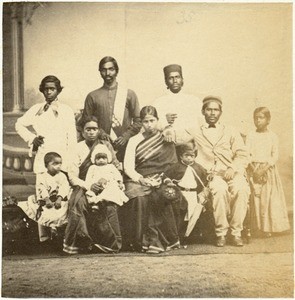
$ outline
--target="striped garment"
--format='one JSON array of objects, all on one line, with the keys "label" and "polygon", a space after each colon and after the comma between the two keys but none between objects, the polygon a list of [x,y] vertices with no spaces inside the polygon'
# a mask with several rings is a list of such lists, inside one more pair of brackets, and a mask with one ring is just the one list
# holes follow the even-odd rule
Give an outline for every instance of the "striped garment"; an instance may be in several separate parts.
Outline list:
[{"label": "striped garment", "polygon": [[174,144],[165,142],[163,136],[161,132],[157,131],[155,134],[148,136],[142,141],[137,145],[136,149],[135,168],[137,172],[144,176],[147,176],[152,174],[161,173],[165,171],[171,164],[177,161]]}]

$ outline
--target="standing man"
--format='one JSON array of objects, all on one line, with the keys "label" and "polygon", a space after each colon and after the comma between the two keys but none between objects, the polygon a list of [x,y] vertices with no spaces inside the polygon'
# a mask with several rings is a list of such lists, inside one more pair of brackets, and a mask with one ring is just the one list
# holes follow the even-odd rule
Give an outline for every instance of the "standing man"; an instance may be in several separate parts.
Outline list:
[{"label": "standing man", "polygon": [[239,132],[234,129],[219,123],[219,119],[222,113],[222,100],[216,97],[210,96],[203,99],[202,113],[205,117],[206,125],[201,126],[200,131],[193,134],[198,150],[197,162],[207,169],[209,176],[209,188],[211,189],[213,201],[213,211],[215,222],[215,232],[217,237],[216,244],[219,247],[223,247],[226,242],[226,236],[230,228],[230,236],[232,244],[236,246],[243,246],[243,242],[241,236],[241,232],[243,228],[243,223],[246,215],[249,196],[249,187],[245,175],[245,169],[247,165],[248,159],[246,148]]},{"label": "standing man", "polygon": [[60,81],[56,76],[48,75],[40,82],[39,90],[44,96],[45,102],[35,104],[21,117],[17,120],[15,127],[16,131],[25,142],[27,142],[30,148],[29,153],[30,156],[35,156],[34,163],[34,171],[36,174],[40,173],[47,172],[44,163],[44,157],[47,152],[57,152],[63,159],[62,170],[67,172],[72,160],[72,150],[76,147],[77,139],[74,114],[72,110],[68,105],[62,103],[57,99],[63,88]]},{"label": "standing man", "polygon": [[199,127],[199,122],[202,118],[201,113],[201,102],[197,97],[183,93],[182,89],[183,85],[182,66],[175,64],[171,64],[163,68],[165,78],[165,82],[169,90],[168,94],[155,100],[154,105],[156,107],[159,117],[160,126],[167,141],[173,141],[177,144],[185,143],[191,139],[189,132],[190,129]]},{"label": "standing man", "polygon": [[117,158],[122,163],[128,139],[138,133],[141,127],[140,116],[139,118],[140,109],[138,100],[135,92],[118,84],[116,79],[119,69],[117,62],[113,57],[107,56],[102,59],[99,64],[99,71],[104,83],[102,87],[91,92],[87,95],[81,120],[85,119],[86,116],[95,116],[98,120],[99,127],[105,131],[111,137],[114,148],[117,152]]}]

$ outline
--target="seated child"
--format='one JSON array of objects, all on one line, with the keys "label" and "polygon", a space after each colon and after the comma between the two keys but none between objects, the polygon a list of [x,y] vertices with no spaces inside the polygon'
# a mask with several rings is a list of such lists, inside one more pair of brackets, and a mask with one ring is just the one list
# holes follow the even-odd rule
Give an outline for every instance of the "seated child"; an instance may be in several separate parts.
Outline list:
[{"label": "seated child", "polygon": [[124,187],[123,180],[121,175],[118,169],[114,165],[110,163],[112,159],[111,154],[107,147],[104,145],[100,144],[95,147],[91,156],[91,160],[93,165],[89,167],[86,177],[86,182],[90,189],[86,193],[88,202],[92,205],[92,209],[99,209],[97,203],[104,200],[113,202],[120,206],[121,206],[130,199],[123,193]]},{"label": "seated child", "polygon": [[61,172],[62,158],[57,152],[47,152],[44,157],[44,161],[47,172],[41,173],[37,173],[36,184],[36,195],[30,196],[26,202],[20,202],[19,205],[30,218],[38,222],[39,240],[40,238],[41,243],[53,238],[57,232],[57,228],[67,223],[67,214],[68,204],[67,200],[70,188],[66,175]]},{"label": "seated child", "polygon": [[203,167],[195,162],[196,154],[197,152],[194,147],[193,143],[187,143],[185,144],[181,144],[176,147],[177,156],[179,161],[171,166],[165,173],[168,178],[180,188],[181,192],[185,199],[187,205],[180,205],[176,202],[172,204],[176,218],[179,236],[182,244],[184,242],[185,238],[189,236],[201,214],[204,209],[204,205],[209,195],[209,190],[206,188],[207,184],[207,172]]}]

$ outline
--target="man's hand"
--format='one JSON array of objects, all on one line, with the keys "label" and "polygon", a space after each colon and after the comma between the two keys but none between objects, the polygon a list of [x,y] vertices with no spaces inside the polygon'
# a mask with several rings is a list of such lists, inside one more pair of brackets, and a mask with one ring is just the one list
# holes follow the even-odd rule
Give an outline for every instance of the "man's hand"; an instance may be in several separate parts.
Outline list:
[{"label": "man's hand", "polygon": [[175,132],[171,126],[167,126],[163,131],[164,140],[167,142],[174,142],[175,144],[176,140],[176,137]]},{"label": "man's hand", "polygon": [[167,114],[166,115],[166,119],[168,123],[168,124],[172,125],[177,117],[177,114],[175,113],[169,113]]},{"label": "man's hand", "polygon": [[100,128],[99,131],[98,138],[102,140],[105,140],[111,143],[112,141],[110,137],[104,130]]},{"label": "man's hand", "polygon": [[114,141],[114,145],[118,147],[122,147],[123,146],[128,142],[128,138],[123,136],[120,137],[119,137]]},{"label": "man's hand", "polygon": [[45,206],[46,204],[46,200],[44,199],[39,199],[37,202],[39,206]]},{"label": "man's hand", "polygon": [[33,145],[33,151],[37,151],[40,145],[41,146],[44,142],[44,137],[40,136],[36,136],[38,137],[35,137],[32,143]]},{"label": "man's hand", "polygon": [[225,172],[224,175],[224,179],[228,181],[233,179],[233,178],[235,174],[235,172],[232,168],[228,168]]}]

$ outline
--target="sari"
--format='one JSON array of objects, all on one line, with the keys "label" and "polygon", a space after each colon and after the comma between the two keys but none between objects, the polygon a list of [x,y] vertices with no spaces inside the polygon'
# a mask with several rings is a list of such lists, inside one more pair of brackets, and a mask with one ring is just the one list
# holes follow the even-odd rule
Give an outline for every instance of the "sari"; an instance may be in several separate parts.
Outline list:
[{"label": "sari", "polygon": [[[125,179],[126,194],[130,200],[122,209],[125,210],[125,218],[128,217],[128,228],[125,227],[125,240],[127,230],[127,241],[136,251],[156,251],[156,253],[162,252],[171,248],[175,245],[179,244],[179,240],[175,221],[171,204],[163,200],[156,187],[145,186],[127,177]],[[143,136],[141,140],[136,146],[135,151],[135,171],[147,178],[159,178],[169,167],[169,166],[177,161],[174,144],[165,142],[162,134],[158,131],[151,135],[139,134]],[[131,155],[127,150],[126,155]]]},{"label": "sari", "polygon": [[[82,252],[90,252],[91,250],[108,253],[118,252],[121,248],[122,244],[122,240],[117,211],[117,205],[112,202],[105,202],[99,203],[99,210],[92,210],[88,202],[85,194],[86,190],[79,186],[74,186],[69,201],[68,223],[66,229],[63,247],[63,251],[69,254],[76,254]],[[79,178],[85,180],[88,169],[92,165],[91,160],[91,155],[96,145],[102,142],[98,139],[91,148],[87,156],[79,168]]]}]

